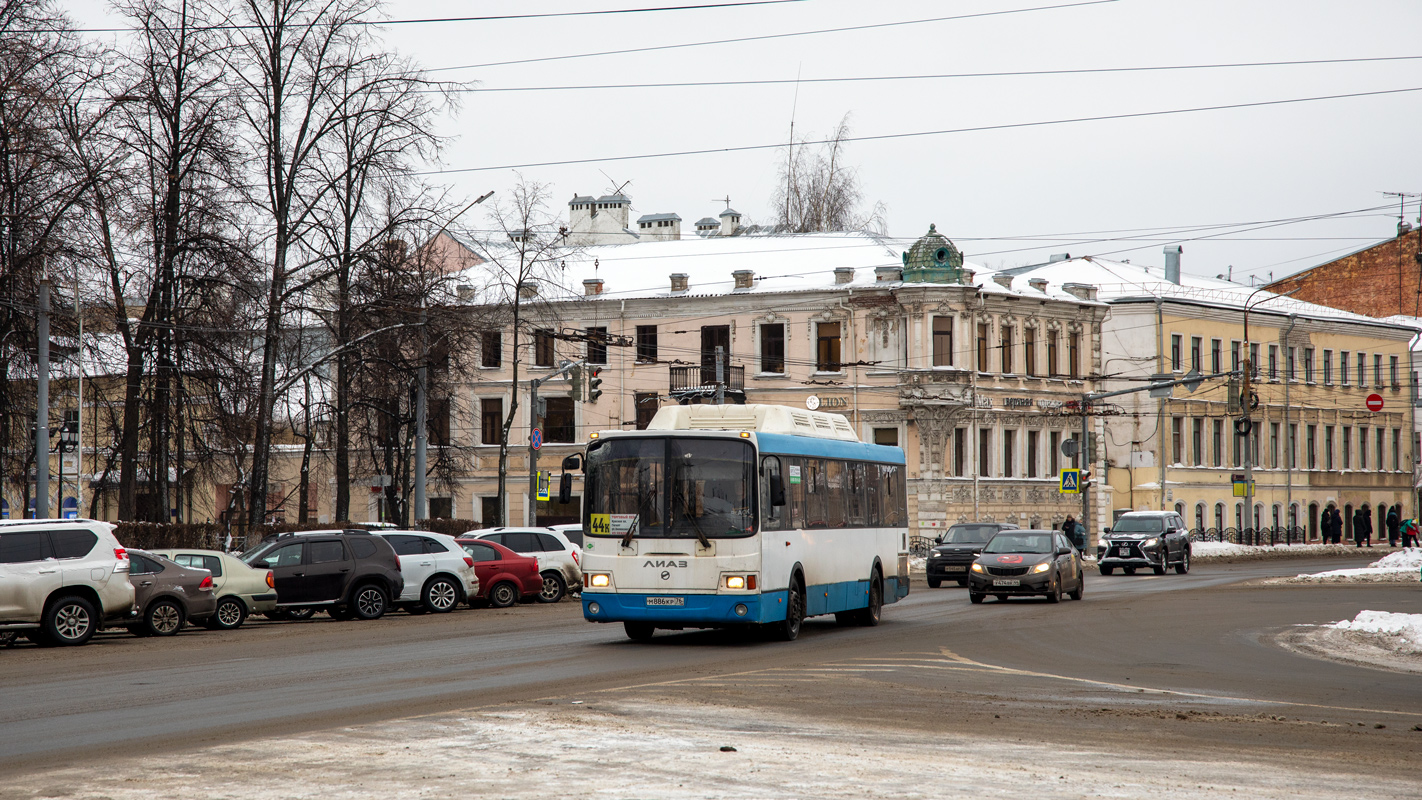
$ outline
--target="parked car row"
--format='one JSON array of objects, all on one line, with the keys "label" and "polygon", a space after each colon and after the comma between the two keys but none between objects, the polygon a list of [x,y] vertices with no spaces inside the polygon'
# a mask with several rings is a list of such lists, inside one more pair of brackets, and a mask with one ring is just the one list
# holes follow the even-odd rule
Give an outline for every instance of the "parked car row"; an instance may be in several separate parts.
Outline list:
[{"label": "parked car row", "polygon": [[303,619],[323,610],[335,619],[376,619],[394,607],[412,613],[449,613],[461,604],[506,607],[521,601],[555,603],[582,581],[577,552],[564,533],[544,528],[503,528],[472,532],[460,537],[422,531],[341,529],[272,535],[241,555],[194,548],[173,548],[148,551],[127,548],[117,541],[110,524],[91,520],[0,520],[0,639],[22,634],[41,645],[81,645],[103,627],[124,627],[138,636],[172,636],[190,623],[221,631],[239,628],[253,613],[279,619]]}]

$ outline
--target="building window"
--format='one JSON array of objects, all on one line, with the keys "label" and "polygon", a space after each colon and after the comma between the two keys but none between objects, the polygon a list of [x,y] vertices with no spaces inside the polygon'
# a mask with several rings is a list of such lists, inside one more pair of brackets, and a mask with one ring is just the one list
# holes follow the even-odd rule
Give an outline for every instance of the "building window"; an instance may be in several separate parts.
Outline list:
[{"label": "building window", "polygon": [[985,372],[989,370],[988,361],[989,341],[988,343],[989,327],[988,323],[979,323],[977,326],[977,371],[981,372]]},{"label": "building window", "polygon": [[1373,358],[1374,368],[1374,386],[1377,388],[1383,388],[1382,359],[1382,354],[1374,354]]},{"label": "building window", "polygon": [[1316,439],[1316,425],[1306,425],[1306,469],[1313,470],[1317,468]]},{"label": "building window", "polygon": [[781,324],[762,324],[760,328],[761,336],[761,359],[760,370],[764,373],[783,374],[785,370],[785,326]]},{"label": "building window", "polygon": [[983,477],[990,477],[991,429],[981,427],[978,431],[978,474]]},{"label": "building window", "polygon": [[839,372],[842,368],[841,353],[840,322],[823,322],[817,324],[817,371],[824,372]]},{"label": "building window", "polygon": [[552,443],[571,443],[575,441],[576,433],[573,398],[564,396],[551,396],[541,399],[546,400],[545,416],[542,421],[545,441]]},{"label": "building window", "polygon": [[501,366],[502,348],[502,339],[501,332],[495,331],[486,331],[481,334],[481,366],[487,368],[497,368]]},{"label": "building window", "polygon": [[1349,363],[1349,353],[1346,351],[1340,351],[1339,358],[1339,372],[1341,384],[1345,386],[1350,384]]},{"label": "building window", "polygon": [[1231,371],[1239,371],[1241,363],[1241,342],[1232,339],[1231,344]]},{"label": "building window", "polygon": [[1297,468],[1297,424],[1290,424],[1288,431],[1287,452],[1288,467],[1292,469]]},{"label": "building window", "polygon": [[894,427],[889,427],[885,428],[874,428],[872,440],[875,445],[898,447],[898,428]]},{"label": "building window", "polygon": [[1394,391],[1400,388],[1399,375],[1399,360],[1398,356],[1390,356],[1389,374],[1390,376],[1389,384]]},{"label": "building window", "polygon": [[1222,373],[1222,362],[1221,358],[1222,352],[1222,340],[1218,339],[1211,339],[1211,373]]},{"label": "building window", "polygon": [[1049,469],[1049,476],[1056,477],[1060,471],[1060,461],[1059,463],[1061,438],[1060,432],[1053,431],[1049,435],[1048,461]]},{"label": "building window", "polygon": [[658,360],[658,329],[656,325],[637,325],[636,330],[636,361],[641,362],[654,362]]},{"label": "building window", "polygon": [[453,502],[452,498],[437,498],[433,497],[428,499],[429,513],[429,517],[433,519],[450,519],[453,515]]},{"label": "building window", "polygon": [[1074,379],[1080,377],[1079,351],[1080,339],[1080,334],[1076,332],[1071,332],[1068,337],[1068,356],[1069,376]]},{"label": "building window", "polygon": [[1368,467],[1368,428],[1364,426],[1358,428],[1358,468],[1365,471]]},{"label": "building window", "polygon": [[1217,503],[1214,508],[1214,526],[1217,530],[1224,528],[1224,503]]},{"label": "building window", "polygon": [[1172,371],[1180,371],[1181,367],[1182,345],[1182,336],[1179,334],[1172,334],[1171,339],[1170,362]]},{"label": "building window", "polygon": [[1314,368],[1314,348],[1303,348],[1303,354],[1304,380],[1308,383],[1313,383],[1315,379]]},{"label": "building window", "polygon": [[1191,351],[1190,355],[1191,361],[1191,369],[1198,371],[1202,368],[1201,352],[1202,348],[1202,338],[1197,336],[1191,337]]},{"label": "building window", "polygon": [[660,399],[658,393],[634,393],[635,419],[636,430],[646,430],[659,409]]},{"label": "building window", "polygon": [[937,366],[951,366],[953,362],[953,318],[944,316],[933,316],[932,321],[932,365]]},{"label": "building window", "polygon": [[1268,376],[1270,380],[1278,380],[1278,346],[1270,344],[1268,352]]},{"label": "building window", "polygon": [[1343,426],[1341,434],[1341,455],[1342,469],[1347,470],[1351,467],[1352,428],[1349,426]]},{"label": "building window", "polygon": [[480,400],[481,426],[481,442],[486,445],[493,445],[502,443],[503,423],[502,399],[492,398],[485,398]]},{"label": "building window", "polygon": [[535,366],[544,367],[552,367],[555,359],[554,337],[552,331],[544,329],[535,330]]},{"label": "building window", "polygon": [[1296,352],[1297,348],[1293,347],[1286,347],[1286,380],[1293,382],[1296,378]]},{"label": "building window", "polygon": [[1195,466],[1203,466],[1205,458],[1204,453],[1203,428],[1204,419],[1198,418],[1192,419],[1192,464]]},{"label": "building window", "polygon": [[1047,373],[1048,377],[1057,377],[1059,374],[1058,362],[1059,338],[1059,332],[1054,330],[1047,333]]},{"label": "building window", "polygon": [[1278,469],[1281,464],[1279,456],[1279,442],[1280,424],[1276,422],[1270,424],[1270,464],[1272,468]]},{"label": "building window", "polygon": [[426,423],[428,440],[436,446],[448,446],[452,443],[451,438],[453,407],[452,398],[431,398],[428,404]]},{"label": "building window", "polygon": [[1035,328],[1027,327],[1024,330],[1023,346],[1024,350],[1024,368],[1026,375],[1035,377],[1038,373],[1037,370],[1036,347],[1036,336],[1037,332]]},{"label": "building window", "polygon": [[486,526],[494,526],[501,525],[504,521],[502,517],[498,496],[487,497],[480,497],[481,512],[480,521]]},{"label": "building window", "polygon": [[1400,457],[1401,433],[1401,429],[1395,427],[1392,431],[1392,471],[1399,471],[1401,461]]},{"label": "building window", "polygon": [[1173,458],[1172,464],[1183,464],[1185,461],[1185,454],[1183,446],[1183,420],[1179,417],[1172,417],[1171,423],[1172,427],[1172,447],[1171,454]]},{"label": "building window", "polygon": [[1385,454],[1384,450],[1385,438],[1384,428],[1378,426],[1375,430],[1377,465],[1378,472],[1386,469],[1384,458]]},{"label": "building window", "polygon": [[1009,429],[1004,429],[1002,437],[1003,446],[1002,469],[1002,477],[1013,477],[1015,470],[1015,435],[1016,431]]},{"label": "building window", "polygon": [[1333,382],[1333,351],[1326,348],[1323,352],[1323,361],[1322,365],[1323,381],[1324,385],[1331,385]]},{"label": "building window", "polygon": [[1004,326],[1001,329],[1001,346],[1000,361],[1002,374],[1010,374],[1014,372],[1013,355],[1013,337],[1014,329],[1010,327]]},{"label": "building window", "polygon": [[1334,460],[1335,426],[1325,426],[1324,447],[1324,459],[1325,469],[1331,471],[1335,469]]},{"label": "building window", "polygon": [[1031,478],[1035,478],[1039,477],[1038,472],[1039,455],[1038,450],[1040,433],[1037,430],[1027,431],[1026,477]]},{"label": "building window", "polygon": [[1241,445],[1241,439],[1244,437],[1239,436],[1237,432],[1230,436],[1231,442],[1231,466],[1237,467],[1241,465],[1241,451],[1244,445]]},{"label": "building window", "polygon": [[1211,443],[1212,455],[1212,465],[1220,468],[1223,464],[1223,420],[1216,419],[1212,421],[1212,439]]},{"label": "building window", "polygon": [[1259,345],[1256,343],[1251,343],[1249,347],[1249,353],[1251,373],[1251,377],[1257,378],[1260,374],[1261,366],[1259,355]]},{"label": "building window", "polygon": [[591,364],[607,364],[607,327],[590,327],[586,329],[587,339],[587,361]]},{"label": "building window", "polygon": [[953,441],[953,475],[961,477],[966,475],[966,462],[967,428],[958,428],[954,430]]},{"label": "building window", "polygon": [[1366,353],[1362,352],[1357,352],[1357,386],[1363,389],[1366,385]]}]

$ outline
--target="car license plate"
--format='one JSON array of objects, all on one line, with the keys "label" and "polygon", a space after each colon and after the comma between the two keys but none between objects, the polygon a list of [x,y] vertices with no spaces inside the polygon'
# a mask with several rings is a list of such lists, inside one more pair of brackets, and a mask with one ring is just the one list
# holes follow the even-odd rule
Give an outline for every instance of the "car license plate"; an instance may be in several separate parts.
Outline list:
[{"label": "car license plate", "polygon": [[1118,547],[1117,554],[1122,557],[1129,557],[1131,551],[1129,547]]},{"label": "car license plate", "polygon": [[684,606],[684,598],[680,597],[646,597],[646,606]]},{"label": "car license plate", "polygon": [[967,571],[967,567],[959,565],[960,566],[946,566],[943,568],[945,572],[963,572]]},{"label": "car license plate", "polygon": [[1020,579],[996,579],[992,582],[994,586],[1020,586]]}]

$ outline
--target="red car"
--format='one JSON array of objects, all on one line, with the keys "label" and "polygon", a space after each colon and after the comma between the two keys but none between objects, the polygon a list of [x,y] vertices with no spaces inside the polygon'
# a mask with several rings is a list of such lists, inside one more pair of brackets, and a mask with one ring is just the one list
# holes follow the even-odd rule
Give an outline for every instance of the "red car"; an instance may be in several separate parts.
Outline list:
[{"label": "red car", "polygon": [[535,600],[543,590],[544,583],[536,558],[520,554],[500,544],[486,540],[462,538],[455,540],[475,562],[475,568],[479,583],[479,592],[468,599],[472,608],[479,601],[486,601],[491,606],[497,608],[509,607],[517,602]]}]

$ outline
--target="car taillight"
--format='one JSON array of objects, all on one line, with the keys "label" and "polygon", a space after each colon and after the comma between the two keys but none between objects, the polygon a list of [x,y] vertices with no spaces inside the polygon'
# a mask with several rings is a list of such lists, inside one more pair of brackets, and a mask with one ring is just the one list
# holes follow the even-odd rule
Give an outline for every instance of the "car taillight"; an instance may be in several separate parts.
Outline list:
[{"label": "car taillight", "polygon": [[274,588],[274,575],[272,571],[267,571],[266,576],[266,585],[270,588]]},{"label": "car taillight", "polygon": [[398,557],[395,563],[395,571],[400,572],[402,571],[400,560]]},{"label": "car taillight", "polygon": [[468,567],[473,567],[475,562],[474,562],[473,558],[469,556],[465,556],[464,559],[465,562]]},{"label": "car taillight", "polygon": [[580,566],[580,563],[578,551],[574,550],[572,553],[572,557],[574,558],[575,564]]},{"label": "car taillight", "polygon": [[213,581],[210,575],[203,578],[198,588],[201,591],[211,591],[213,587]]},{"label": "car taillight", "polygon": [[128,555],[126,549],[122,547],[116,547],[114,550],[114,555],[117,560],[123,561],[128,560]]}]

